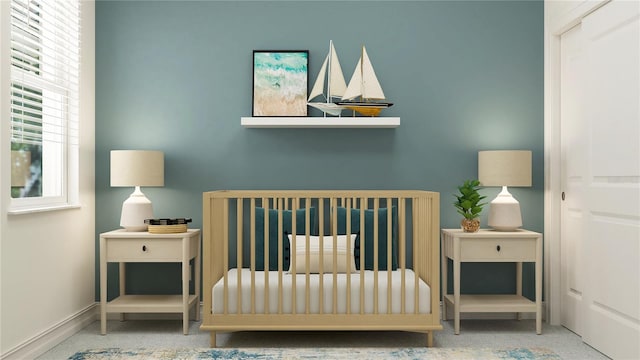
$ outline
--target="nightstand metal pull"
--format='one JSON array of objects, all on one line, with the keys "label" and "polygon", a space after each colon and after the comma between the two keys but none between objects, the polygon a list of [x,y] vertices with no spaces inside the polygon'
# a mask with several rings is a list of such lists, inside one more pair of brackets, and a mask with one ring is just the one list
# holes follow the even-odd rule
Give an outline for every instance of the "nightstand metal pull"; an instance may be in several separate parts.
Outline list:
[{"label": "nightstand metal pull", "polygon": [[143,245],[142,247],[142,251],[146,252],[147,250],[147,249],[146,245]]},{"label": "nightstand metal pull", "polygon": [[501,250],[500,244],[499,246],[498,244],[496,248],[498,252]]}]

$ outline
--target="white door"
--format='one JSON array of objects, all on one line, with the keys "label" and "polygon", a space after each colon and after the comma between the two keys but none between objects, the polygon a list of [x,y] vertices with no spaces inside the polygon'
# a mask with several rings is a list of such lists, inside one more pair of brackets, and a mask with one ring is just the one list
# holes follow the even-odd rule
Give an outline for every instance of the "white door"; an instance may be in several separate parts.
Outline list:
[{"label": "white door", "polygon": [[588,129],[585,125],[584,116],[585,90],[587,86],[586,57],[583,48],[581,24],[561,35],[561,130],[562,136],[561,145],[561,162],[563,185],[563,200],[561,206],[561,282],[561,324],[578,334],[582,334],[582,307],[584,274],[582,270],[582,240],[584,239],[585,195],[587,148]]},{"label": "white door", "polygon": [[561,317],[564,325],[580,334],[585,342],[614,359],[640,359],[640,1],[613,1],[585,17],[580,26],[569,31],[562,38],[562,66],[561,87],[562,157],[565,170],[563,178],[565,197],[562,207],[562,280],[563,296]]}]

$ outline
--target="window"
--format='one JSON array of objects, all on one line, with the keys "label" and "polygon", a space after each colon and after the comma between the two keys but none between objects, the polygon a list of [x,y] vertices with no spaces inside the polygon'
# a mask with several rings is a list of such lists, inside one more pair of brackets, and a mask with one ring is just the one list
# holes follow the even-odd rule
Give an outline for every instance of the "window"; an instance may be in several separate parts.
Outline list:
[{"label": "window", "polygon": [[77,196],[77,185],[78,122],[79,34],[79,5],[77,0],[12,0],[10,13],[11,19],[11,182],[12,210],[31,210],[72,204]]}]

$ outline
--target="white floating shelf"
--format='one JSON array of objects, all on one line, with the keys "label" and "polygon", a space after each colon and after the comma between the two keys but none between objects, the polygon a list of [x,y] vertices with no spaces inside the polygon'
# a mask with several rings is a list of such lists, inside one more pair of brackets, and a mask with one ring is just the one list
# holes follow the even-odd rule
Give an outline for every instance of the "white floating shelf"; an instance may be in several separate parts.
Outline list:
[{"label": "white floating shelf", "polygon": [[241,117],[241,126],[248,128],[397,128],[400,124],[400,117],[346,117]]}]

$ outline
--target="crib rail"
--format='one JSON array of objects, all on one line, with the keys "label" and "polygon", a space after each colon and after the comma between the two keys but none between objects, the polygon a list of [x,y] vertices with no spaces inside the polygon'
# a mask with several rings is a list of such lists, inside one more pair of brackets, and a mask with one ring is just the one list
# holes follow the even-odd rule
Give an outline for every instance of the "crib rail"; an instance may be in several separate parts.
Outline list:
[{"label": "crib rail", "polygon": [[[313,190],[233,190],[205,192],[203,198],[203,283],[204,310],[202,329],[212,331],[212,345],[215,345],[215,331],[257,330],[334,329],[341,324],[340,329],[430,331],[439,327],[439,290],[439,193],[425,191]],[[229,274],[231,268],[250,270],[250,308],[245,310],[242,288],[244,279],[238,270],[233,280]],[[391,270],[397,268],[400,273],[400,311],[393,311],[392,287],[394,282]],[[224,303],[214,313],[211,287],[222,278]],[[266,295],[270,289],[277,289],[277,304],[270,304],[271,296],[256,297],[257,285],[261,280]],[[386,276],[385,307],[379,307],[379,276]],[[408,268],[415,272],[412,296],[408,297],[405,278]],[[421,299],[418,289],[419,278],[430,286],[430,299]],[[338,277],[346,275],[346,300],[338,296]],[[330,300],[325,304],[325,275],[330,276],[332,285]],[[373,291],[365,288],[365,270],[373,270]],[[311,283],[315,274],[321,294],[316,300],[312,298]],[[359,253],[359,263],[355,263],[350,243],[352,235],[360,240],[353,252]],[[373,295],[373,313],[365,313],[365,299]],[[291,277],[291,294],[283,290],[284,277]],[[426,301],[432,305],[427,314],[419,310]],[[269,279],[268,270],[277,272],[277,280]],[[284,300],[292,302],[291,310],[285,311]],[[352,285],[352,275],[359,275],[361,280]],[[304,292],[296,291],[298,282],[304,284]],[[229,301],[232,290],[236,289],[234,304]],[[298,308],[299,296],[304,299],[302,309]],[[359,305],[352,297],[352,289],[357,295]],[[338,309],[344,305],[347,311],[339,314]],[[312,303],[318,302],[317,310],[312,311]],[[238,285],[232,289],[229,285],[233,282]],[[259,278],[262,269],[264,278]]]}]

